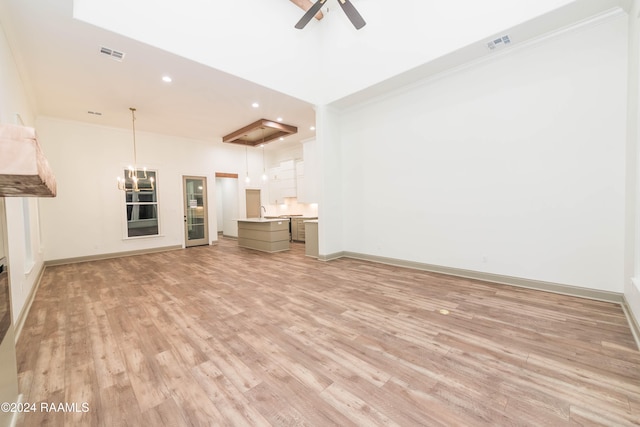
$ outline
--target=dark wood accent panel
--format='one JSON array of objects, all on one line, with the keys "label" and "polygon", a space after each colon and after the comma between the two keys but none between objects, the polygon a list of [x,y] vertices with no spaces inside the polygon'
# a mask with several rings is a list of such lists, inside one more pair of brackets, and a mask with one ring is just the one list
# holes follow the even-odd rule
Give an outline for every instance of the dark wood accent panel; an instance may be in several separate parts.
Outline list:
[{"label": "dark wood accent panel", "polygon": [[228,173],[216,172],[215,175],[216,178],[233,178],[237,179],[238,178],[238,174],[232,173]]},{"label": "dark wood accent panel", "polygon": [[323,426],[390,425],[412,426],[579,425],[635,426],[640,425],[640,356],[620,305],[350,259],[322,262],[304,256],[304,245],[293,243],[290,251],[271,254],[240,248],[234,239],[221,239],[218,245],[66,265],[47,267],[17,346],[20,384],[25,402],[88,402],[89,413],[38,412],[21,414],[19,426],[70,425],[272,426],[293,425]]},{"label": "dark wood accent panel", "polygon": [[223,142],[252,146],[256,146],[261,144],[265,144],[275,139],[297,133],[297,127],[269,120],[265,119],[261,119],[223,137]]}]

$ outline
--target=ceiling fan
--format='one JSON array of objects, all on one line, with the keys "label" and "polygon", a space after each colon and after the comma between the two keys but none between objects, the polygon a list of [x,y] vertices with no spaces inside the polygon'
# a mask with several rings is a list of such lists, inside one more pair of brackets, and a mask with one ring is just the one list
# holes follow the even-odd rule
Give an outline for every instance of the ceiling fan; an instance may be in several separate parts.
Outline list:
[{"label": "ceiling fan", "polygon": [[[362,17],[349,0],[338,0],[338,2],[348,18],[356,29],[360,29],[367,24]],[[307,11],[294,27],[298,29],[303,29],[320,10],[327,0],[317,0]],[[304,8],[306,8],[295,1],[293,2]]]}]

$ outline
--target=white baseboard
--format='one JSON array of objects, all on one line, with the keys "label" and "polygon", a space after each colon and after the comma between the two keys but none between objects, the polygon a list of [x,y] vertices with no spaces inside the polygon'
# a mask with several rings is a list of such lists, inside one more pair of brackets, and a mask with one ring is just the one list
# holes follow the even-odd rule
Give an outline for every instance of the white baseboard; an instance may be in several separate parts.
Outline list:
[{"label": "white baseboard", "polygon": [[621,305],[626,317],[638,348],[640,351],[640,326],[632,311],[629,306],[627,299],[623,295],[623,301]]},{"label": "white baseboard", "polygon": [[345,251],[329,255],[321,256],[319,259],[326,261],[343,257],[375,262],[390,265],[444,274],[489,282],[514,286],[549,292],[615,303],[622,304],[623,300],[623,294],[614,292],[598,290],[542,281],[489,273],[463,269],[441,266],[392,258],[378,256]]},{"label": "white baseboard", "polygon": [[37,291],[38,290],[45,270],[45,264],[41,264],[40,270],[22,309],[20,313],[14,326],[15,336],[15,342],[17,343],[21,334],[23,327],[36,295]]},{"label": "white baseboard", "polygon": [[181,245],[171,245],[173,246],[168,246],[138,250],[122,252],[110,253],[70,258],[45,261],[45,266],[50,266],[70,264],[82,262],[100,260],[131,256],[175,250],[184,249]]},{"label": "white baseboard", "polygon": [[344,251],[326,255],[321,255],[317,258],[322,261],[329,261],[344,257],[408,268],[444,274],[495,283],[572,296],[620,304],[626,317],[637,346],[640,350],[640,326],[629,307],[624,294],[620,293],[592,289],[549,282],[527,279],[477,271],[447,267],[398,259]]}]

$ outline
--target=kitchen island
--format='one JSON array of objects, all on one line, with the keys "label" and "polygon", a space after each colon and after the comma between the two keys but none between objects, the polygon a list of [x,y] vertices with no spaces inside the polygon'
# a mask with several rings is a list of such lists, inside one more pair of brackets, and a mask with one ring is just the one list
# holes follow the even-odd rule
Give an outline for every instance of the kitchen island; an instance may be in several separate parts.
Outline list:
[{"label": "kitchen island", "polygon": [[289,237],[289,220],[280,218],[273,219],[261,218],[248,218],[246,219],[238,219],[238,245],[242,247],[268,252],[276,252],[290,250]]}]

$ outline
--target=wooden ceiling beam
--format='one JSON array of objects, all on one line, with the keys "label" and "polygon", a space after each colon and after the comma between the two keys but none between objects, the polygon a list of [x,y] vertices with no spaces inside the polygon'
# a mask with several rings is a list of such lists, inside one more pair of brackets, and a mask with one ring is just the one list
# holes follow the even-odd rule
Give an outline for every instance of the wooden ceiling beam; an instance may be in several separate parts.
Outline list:
[{"label": "wooden ceiling beam", "polygon": [[261,119],[229,134],[224,136],[222,140],[224,142],[234,143],[244,145],[255,146],[266,143],[275,139],[297,133],[297,127],[265,119]]}]

